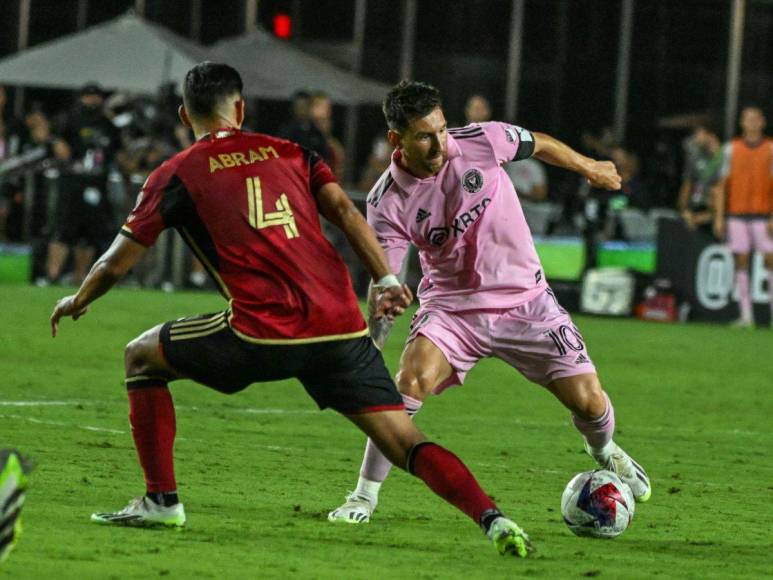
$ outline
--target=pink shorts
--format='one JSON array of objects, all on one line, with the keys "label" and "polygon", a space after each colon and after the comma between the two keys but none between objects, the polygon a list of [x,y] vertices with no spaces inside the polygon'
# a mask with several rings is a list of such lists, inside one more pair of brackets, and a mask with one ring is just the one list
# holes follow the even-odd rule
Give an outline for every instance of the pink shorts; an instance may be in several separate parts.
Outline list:
[{"label": "pink shorts", "polygon": [[549,288],[526,303],[510,309],[477,310],[456,312],[422,307],[415,313],[407,342],[423,335],[442,351],[455,372],[433,391],[438,394],[450,386],[463,384],[466,374],[481,358],[496,357],[513,367],[532,382],[545,386],[557,379],[596,371],[586,349],[585,342],[566,311],[560,305]]},{"label": "pink shorts", "polygon": [[746,219],[735,217],[727,217],[727,240],[730,251],[734,254],[748,254],[755,250],[761,253],[768,254],[773,253],[773,239],[768,230],[768,219],[764,218]]}]

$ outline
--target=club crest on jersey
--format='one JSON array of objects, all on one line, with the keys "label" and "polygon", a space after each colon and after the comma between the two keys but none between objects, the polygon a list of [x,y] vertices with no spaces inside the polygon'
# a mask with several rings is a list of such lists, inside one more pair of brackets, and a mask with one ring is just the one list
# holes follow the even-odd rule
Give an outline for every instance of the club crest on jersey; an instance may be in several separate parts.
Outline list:
[{"label": "club crest on jersey", "polygon": [[462,188],[469,193],[477,193],[482,189],[484,180],[481,172],[477,169],[473,168],[468,170],[463,174],[462,181]]},{"label": "club crest on jersey", "polygon": [[433,227],[428,231],[427,237],[430,243],[434,245],[439,246],[443,244],[447,240],[449,236],[449,228],[445,227]]}]

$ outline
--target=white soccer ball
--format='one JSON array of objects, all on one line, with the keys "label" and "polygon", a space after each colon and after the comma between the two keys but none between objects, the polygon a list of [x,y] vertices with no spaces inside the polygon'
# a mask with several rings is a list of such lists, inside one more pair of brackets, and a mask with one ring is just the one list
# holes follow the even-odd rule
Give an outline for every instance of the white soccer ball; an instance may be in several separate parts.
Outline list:
[{"label": "white soccer ball", "polygon": [[630,487],[621,481],[616,474],[608,470],[598,469],[577,474],[567,485],[562,495],[561,506],[562,515],[569,529],[578,536],[586,536],[609,539],[616,537],[626,530],[634,515],[635,501]]}]

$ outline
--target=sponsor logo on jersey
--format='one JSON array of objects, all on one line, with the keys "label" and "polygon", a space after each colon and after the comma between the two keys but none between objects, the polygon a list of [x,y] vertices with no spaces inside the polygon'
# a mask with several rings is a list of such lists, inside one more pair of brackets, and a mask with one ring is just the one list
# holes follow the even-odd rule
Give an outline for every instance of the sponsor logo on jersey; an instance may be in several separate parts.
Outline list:
[{"label": "sponsor logo on jersey", "polygon": [[267,147],[259,147],[257,151],[250,149],[246,152],[241,152],[223,153],[209,157],[209,169],[210,173],[225,169],[247,165],[268,160],[274,158],[279,158],[278,152],[271,146]]},{"label": "sponsor logo on jersey", "polygon": [[590,360],[582,353],[577,356],[575,360],[575,364],[585,364],[590,362]]},{"label": "sponsor logo on jersey", "polygon": [[462,186],[464,190],[470,193],[477,193],[482,189],[484,181],[482,173],[477,169],[473,168],[468,170],[463,174],[462,181]]},{"label": "sponsor logo on jersey", "polygon": [[416,215],[416,223],[420,223],[426,219],[431,216],[431,212],[429,212],[423,209],[424,208],[419,208],[419,209]]},{"label": "sponsor logo on jersey", "polygon": [[464,233],[470,226],[476,222],[483,213],[485,209],[491,202],[491,198],[484,198],[481,202],[476,204],[468,210],[455,217],[450,227],[432,227],[427,234],[427,238],[430,243],[437,246],[444,244],[452,232],[455,239]]},{"label": "sponsor logo on jersey", "polygon": [[427,237],[428,241],[432,244],[438,246],[442,245],[448,239],[449,235],[449,228],[445,227],[434,227],[429,230]]}]

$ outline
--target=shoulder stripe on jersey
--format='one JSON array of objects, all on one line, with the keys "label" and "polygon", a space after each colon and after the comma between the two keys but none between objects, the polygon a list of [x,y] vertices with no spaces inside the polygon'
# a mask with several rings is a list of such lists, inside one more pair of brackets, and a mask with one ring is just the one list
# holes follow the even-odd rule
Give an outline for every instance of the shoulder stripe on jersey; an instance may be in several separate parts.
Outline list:
[{"label": "shoulder stripe on jersey", "polygon": [[458,135],[470,133],[475,132],[482,131],[482,128],[478,126],[472,126],[468,127],[452,128],[447,131],[454,135]]},{"label": "shoulder stripe on jersey", "polygon": [[366,201],[374,207],[378,207],[379,204],[383,196],[393,183],[394,179],[391,174],[391,173],[388,169],[371,192]]},{"label": "shoulder stripe on jersey", "polygon": [[483,130],[474,133],[459,135],[453,134],[454,139],[457,140],[468,139],[478,137],[484,134]]}]

